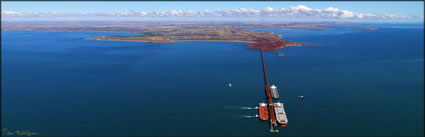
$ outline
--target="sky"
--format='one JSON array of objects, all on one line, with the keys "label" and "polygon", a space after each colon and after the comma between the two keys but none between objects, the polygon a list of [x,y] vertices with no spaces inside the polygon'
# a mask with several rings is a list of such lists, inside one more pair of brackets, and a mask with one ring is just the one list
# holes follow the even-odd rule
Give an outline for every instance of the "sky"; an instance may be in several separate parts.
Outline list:
[{"label": "sky", "polygon": [[114,20],[109,17],[120,17],[115,20],[154,20],[159,18],[164,19],[180,20],[193,19],[214,19],[218,20],[225,19],[230,20],[229,16],[244,20],[268,19],[275,20],[304,20],[333,21],[344,20],[342,21],[373,22],[423,22],[424,10],[424,2],[419,1],[401,2],[314,2],[228,2],[221,1],[199,2],[191,2],[187,1],[183,2],[170,1],[164,2],[143,1],[131,2],[61,2],[2,2],[2,19],[14,21],[27,20]]}]

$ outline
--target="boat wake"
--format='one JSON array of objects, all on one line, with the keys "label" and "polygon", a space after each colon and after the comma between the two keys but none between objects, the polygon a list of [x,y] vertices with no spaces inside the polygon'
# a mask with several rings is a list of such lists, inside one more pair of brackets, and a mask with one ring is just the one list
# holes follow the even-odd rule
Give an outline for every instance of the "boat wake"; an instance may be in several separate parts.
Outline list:
[{"label": "boat wake", "polygon": [[255,116],[248,115],[244,115],[234,114],[222,114],[222,116],[234,117],[241,118],[255,118],[258,116],[253,115]]},{"label": "boat wake", "polygon": [[248,118],[256,118],[257,116],[244,115],[243,116],[243,117]]},{"label": "boat wake", "polygon": [[240,106],[226,106],[223,108],[228,109],[234,109],[247,110],[256,109],[254,107],[250,107]]}]

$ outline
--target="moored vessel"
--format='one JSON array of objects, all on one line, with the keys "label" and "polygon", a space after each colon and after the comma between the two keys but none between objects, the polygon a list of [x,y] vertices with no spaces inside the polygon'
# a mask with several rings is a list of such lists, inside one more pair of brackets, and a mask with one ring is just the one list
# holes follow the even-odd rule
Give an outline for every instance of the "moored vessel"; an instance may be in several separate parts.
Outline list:
[{"label": "moored vessel", "polygon": [[269,118],[268,112],[267,105],[266,103],[259,103],[259,108],[258,106],[259,110],[259,118],[262,120],[268,120]]},{"label": "moored vessel", "polygon": [[280,124],[281,124],[282,127],[286,127],[288,122],[287,115],[286,117],[286,112],[285,112],[283,103],[277,102],[278,103],[274,103],[274,108],[277,122]]},{"label": "moored vessel", "polygon": [[228,87],[232,87],[232,83],[230,82],[227,83]]},{"label": "moored vessel", "polygon": [[273,98],[278,99],[279,98],[279,94],[277,88],[278,87],[273,84],[270,88],[271,90],[271,94]]}]

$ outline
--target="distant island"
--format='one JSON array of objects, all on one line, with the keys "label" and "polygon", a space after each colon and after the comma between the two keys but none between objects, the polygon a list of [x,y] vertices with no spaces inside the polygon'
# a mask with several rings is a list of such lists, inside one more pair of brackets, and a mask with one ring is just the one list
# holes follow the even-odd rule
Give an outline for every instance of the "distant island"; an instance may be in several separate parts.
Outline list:
[{"label": "distant island", "polygon": [[[172,43],[178,41],[219,41],[242,42],[250,43],[247,48],[261,49],[270,51],[284,48],[287,46],[313,46],[298,43],[291,41],[283,40],[282,35],[274,34],[273,32],[255,31],[249,30],[256,28],[282,28],[305,29],[317,29],[315,30],[334,29],[330,26],[337,26],[340,24],[335,24],[314,23],[310,24],[304,23],[257,23],[253,22],[249,23],[222,23],[212,22],[208,23],[170,22],[90,22],[77,22],[53,23],[17,23],[11,24],[5,23],[2,27],[3,30],[51,30],[69,32],[131,32],[135,35],[98,36],[89,38],[90,39],[110,41],[133,41],[140,42],[163,43]],[[353,28],[369,30],[376,30],[379,28],[373,27],[365,27],[343,24],[339,25],[342,26],[353,27]]]}]

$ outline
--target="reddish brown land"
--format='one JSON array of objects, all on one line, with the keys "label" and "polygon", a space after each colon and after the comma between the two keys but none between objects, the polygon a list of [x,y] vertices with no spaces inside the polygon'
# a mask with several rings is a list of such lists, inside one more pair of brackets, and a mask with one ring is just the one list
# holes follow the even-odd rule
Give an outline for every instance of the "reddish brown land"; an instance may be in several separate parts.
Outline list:
[{"label": "reddish brown land", "polygon": [[[253,31],[249,29],[258,28],[285,28],[308,29],[331,29],[329,24],[320,24],[272,23],[210,23],[206,22],[202,23],[188,23],[182,22],[178,23],[168,22],[59,22],[61,23],[52,22],[50,23],[8,23],[2,24],[2,30],[27,30],[44,31],[48,30],[70,32],[120,32],[124,31],[134,33],[134,35],[126,36],[99,36],[88,38],[90,39],[112,41],[131,41],[140,42],[163,43],[170,43],[178,41],[222,41],[243,42],[247,42],[247,48],[261,49],[270,51],[284,48],[287,46],[311,46],[307,45],[285,40],[282,36],[271,32],[261,31]],[[367,29],[372,30],[377,29],[372,27],[363,27],[362,29]]]}]

